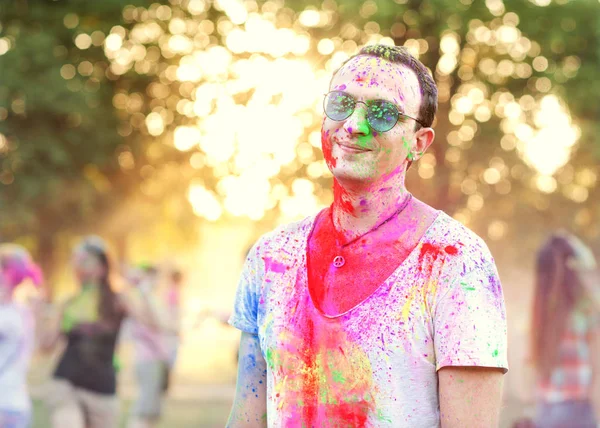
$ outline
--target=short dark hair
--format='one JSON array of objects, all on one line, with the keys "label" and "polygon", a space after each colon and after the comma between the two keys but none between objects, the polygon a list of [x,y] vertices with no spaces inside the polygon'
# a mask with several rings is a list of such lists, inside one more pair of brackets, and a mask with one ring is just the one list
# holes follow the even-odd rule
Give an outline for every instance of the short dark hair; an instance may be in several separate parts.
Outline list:
[{"label": "short dark hair", "polygon": [[[408,49],[402,46],[392,46],[377,44],[365,46],[357,53],[344,62],[334,73],[332,79],[345,64],[354,58],[360,56],[370,56],[380,58],[393,63],[405,65],[415,73],[419,83],[422,97],[421,104],[419,110],[418,118],[427,128],[432,125],[437,109],[437,87],[432,77],[426,67],[408,51]],[[416,126],[418,130],[420,126],[418,122]]]}]

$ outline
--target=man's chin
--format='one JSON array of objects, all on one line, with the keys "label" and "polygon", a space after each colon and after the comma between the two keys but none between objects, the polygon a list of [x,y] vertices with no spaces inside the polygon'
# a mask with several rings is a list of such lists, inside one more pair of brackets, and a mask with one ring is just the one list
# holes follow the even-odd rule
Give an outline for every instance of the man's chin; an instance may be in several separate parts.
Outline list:
[{"label": "man's chin", "polygon": [[349,166],[343,167],[338,166],[330,169],[332,174],[336,180],[344,187],[348,186],[352,187],[359,186],[367,186],[377,181],[378,176],[374,173],[366,171],[357,171],[356,169]]}]

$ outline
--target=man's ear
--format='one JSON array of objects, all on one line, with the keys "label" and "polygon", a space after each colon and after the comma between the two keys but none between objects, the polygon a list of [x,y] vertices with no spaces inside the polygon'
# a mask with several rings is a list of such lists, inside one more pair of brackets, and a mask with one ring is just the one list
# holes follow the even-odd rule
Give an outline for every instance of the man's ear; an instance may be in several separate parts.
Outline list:
[{"label": "man's ear", "polygon": [[435,137],[435,132],[432,128],[428,127],[426,128],[422,128],[415,132],[415,143],[412,150],[412,159],[409,160],[415,161],[421,158],[426,151],[433,142]]}]

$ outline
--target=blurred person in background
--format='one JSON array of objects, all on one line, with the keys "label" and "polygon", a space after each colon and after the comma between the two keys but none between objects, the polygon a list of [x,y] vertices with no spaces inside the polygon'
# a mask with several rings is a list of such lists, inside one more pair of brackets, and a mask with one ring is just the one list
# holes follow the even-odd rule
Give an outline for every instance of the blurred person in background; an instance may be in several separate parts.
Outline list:
[{"label": "blurred person in background", "polygon": [[118,293],[115,289],[113,266],[106,243],[98,236],[87,236],[75,247],[72,258],[72,264],[79,288],[77,294],[63,304],[42,338],[42,346],[49,350],[62,340],[66,343],[53,377],[48,387],[45,401],[51,416],[51,425],[55,428],[117,428],[119,423],[119,403],[117,394],[115,359],[116,346],[123,319],[128,315],[150,325],[156,325],[155,317],[147,303],[138,304],[128,297],[128,293]]},{"label": "blurred person in background", "polygon": [[147,302],[156,318],[157,324],[151,325],[135,318],[128,319],[133,347],[133,354],[136,380],[138,387],[138,396],[131,409],[129,420],[129,428],[150,428],[156,426],[160,418],[162,397],[165,390],[168,377],[169,355],[165,336],[169,328],[165,305],[158,296],[160,277],[159,270],[153,265],[145,263],[137,267],[141,275],[134,293],[134,299]]},{"label": "blurred person in background", "polygon": [[531,327],[530,382],[529,414],[533,416],[534,427],[545,428],[596,428],[600,419],[600,308],[597,298],[600,286],[595,259],[591,250],[574,235],[562,231],[551,235],[538,252],[535,273],[535,289]]},{"label": "blurred person in background", "polygon": [[27,250],[20,246],[13,244],[0,244],[0,428],[28,428],[31,420],[31,404],[26,385],[27,373],[34,347],[35,325],[34,314],[29,307],[15,302],[14,297],[15,288],[28,279],[38,286],[42,283],[41,271],[31,258]]},{"label": "blurred person in background", "polygon": [[451,217],[414,198],[405,186],[406,173],[411,164],[421,158],[435,138],[432,126],[437,107],[437,87],[427,69],[403,46],[369,45],[345,62],[333,75],[323,106],[324,112],[321,135],[324,158],[333,176],[333,205],[301,221],[283,226],[262,237],[250,252],[239,282],[231,324],[242,331],[237,390],[228,426],[233,428],[277,426],[339,427],[497,427],[502,396],[503,374],[507,371],[506,334],[507,328],[503,294],[494,260],[483,240]]},{"label": "blurred person in background", "polygon": [[165,333],[165,338],[168,356],[169,372],[174,369],[179,349],[181,338],[181,316],[182,318],[181,298],[183,282],[183,274],[180,269],[176,268],[169,271],[167,281],[165,293],[167,322],[168,324]]}]

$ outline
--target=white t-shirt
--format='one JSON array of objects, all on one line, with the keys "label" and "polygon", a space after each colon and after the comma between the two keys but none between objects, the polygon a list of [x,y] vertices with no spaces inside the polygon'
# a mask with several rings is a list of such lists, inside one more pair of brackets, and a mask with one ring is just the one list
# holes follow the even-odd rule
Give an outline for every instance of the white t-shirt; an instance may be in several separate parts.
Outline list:
[{"label": "white t-shirt", "polygon": [[269,427],[436,427],[440,426],[437,370],[446,366],[480,366],[507,369],[507,330],[503,294],[494,261],[485,243],[460,223],[440,212],[417,246],[387,280],[367,299],[349,311],[337,317],[326,317],[315,308],[307,288],[306,246],[315,216],[281,227],[263,237],[250,252],[241,277],[230,324],[243,331],[258,335],[262,353],[267,363],[267,418]]},{"label": "white t-shirt", "polygon": [[29,309],[15,303],[0,304],[0,410],[28,411],[31,406],[26,382],[29,365],[33,351],[34,333],[34,319]]}]

